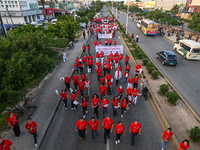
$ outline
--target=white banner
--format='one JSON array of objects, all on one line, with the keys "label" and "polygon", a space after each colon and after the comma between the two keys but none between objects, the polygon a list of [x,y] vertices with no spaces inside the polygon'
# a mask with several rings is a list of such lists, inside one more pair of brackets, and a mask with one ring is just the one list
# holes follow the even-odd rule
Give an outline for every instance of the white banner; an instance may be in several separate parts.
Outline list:
[{"label": "white banner", "polygon": [[112,38],[112,34],[98,34],[98,38],[102,38],[109,39],[110,38],[111,39]]},{"label": "white banner", "polygon": [[117,45],[115,46],[95,46],[96,52],[97,54],[97,52],[100,53],[101,51],[105,54],[103,55],[109,55],[112,51],[113,55],[117,52],[120,54],[123,54],[123,45]]}]

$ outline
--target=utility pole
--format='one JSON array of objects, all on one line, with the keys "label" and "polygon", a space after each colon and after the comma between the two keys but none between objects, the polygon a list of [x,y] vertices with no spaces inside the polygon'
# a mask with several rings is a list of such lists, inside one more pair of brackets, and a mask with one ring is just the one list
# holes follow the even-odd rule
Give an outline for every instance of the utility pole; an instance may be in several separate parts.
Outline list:
[{"label": "utility pole", "polygon": [[128,1],[127,13],[126,26],[126,35],[128,31],[127,32],[128,28],[128,20],[129,8],[129,0]]},{"label": "utility pole", "polygon": [[11,16],[8,10],[8,6],[6,4],[6,9],[11,21],[12,25],[14,24]]},{"label": "utility pole", "polygon": [[1,14],[0,12],[0,21],[2,28],[3,34],[6,38],[6,33],[5,26],[4,26]]},{"label": "utility pole", "polygon": [[95,1],[95,13],[96,11],[96,0]]},{"label": "utility pole", "polygon": [[112,1],[112,15],[113,13],[113,0]]},{"label": "utility pole", "polygon": [[118,18],[117,15],[118,10],[117,9],[117,1],[116,4],[116,20]]}]

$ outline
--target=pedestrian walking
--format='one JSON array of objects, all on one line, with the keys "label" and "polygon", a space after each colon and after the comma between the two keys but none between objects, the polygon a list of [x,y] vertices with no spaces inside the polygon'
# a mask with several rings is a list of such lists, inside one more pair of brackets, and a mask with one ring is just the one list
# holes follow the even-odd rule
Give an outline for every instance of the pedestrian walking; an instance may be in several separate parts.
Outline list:
[{"label": "pedestrian walking", "polygon": [[84,55],[86,55],[86,46],[87,45],[83,44],[82,49]]},{"label": "pedestrian walking", "polygon": [[109,61],[106,66],[107,68],[107,74],[110,74],[111,68],[112,70],[112,65]]},{"label": "pedestrian walking", "polygon": [[173,129],[169,128],[167,130],[162,133],[164,134],[162,134],[160,139],[162,142],[162,150],[164,150],[165,145],[169,145],[169,144],[171,141],[172,135],[173,137],[173,132],[171,130]]},{"label": "pedestrian walking", "polygon": [[104,57],[104,52],[102,50],[100,53],[101,64],[103,65]]},{"label": "pedestrian walking", "polygon": [[112,82],[109,80],[107,80],[106,85],[108,94],[111,95],[112,93]]},{"label": "pedestrian walking", "polygon": [[78,105],[73,104],[76,103],[77,99],[77,96],[75,92],[73,91],[72,91],[70,96],[71,100],[71,110],[76,110]]},{"label": "pedestrian walking", "polygon": [[117,125],[115,127],[115,132],[114,132],[116,136],[116,144],[119,144],[120,142],[120,138],[123,133],[125,137],[125,128],[123,124],[122,125],[122,121],[119,121]]},{"label": "pedestrian walking", "polygon": [[[92,58],[91,60],[90,58],[87,63],[88,66],[92,73],[93,62]],[[88,73],[89,73],[89,72],[88,71]]]},{"label": "pedestrian walking", "polygon": [[68,75],[66,75],[65,80],[64,79],[65,83],[66,86],[65,91],[68,89],[69,92],[70,88],[70,84],[71,80],[69,76],[68,78]]},{"label": "pedestrian walking", "polygon": [[102,75],[100,79],[100,84],[103,85],[105,85],[105,79]]},{"label": "pedestrian walking", "polygon": [[108,44],[108,39],[106,39],[105,42],[105,46],[109,45]]},{"label": "pedestrian walking", "polygon": [[66,110],[67,108],[67,102],[68,96],[67,92],[64,91],[66,90],[62,90],[62,91],[59,97],[60,97],[63,102],[64,102],[65,108]]},{"label": "pedestrian walking", "polygon": [[85,30],[83,30],[83,36],[85,40]]},{"label": "pedestrian walking", "polygon": [[126,113],[126,110],[128,107],[129,102],[127,98],[125,97],[121,100],[120,104],[121,112],[121,118],[123,118],[123,113]]},{"label": "pedestrian walking", "polygon": [[100,55],[97,51],[96,56],[96,62],[98,62],[100,58]]},{"label": "pedestrian walking", "polygon": [[107,87],[105,85],[101,84],[101,86],[99,88],[99,92],[101,96],[101,101],[106,94],[107,92]]},{"label": "pedestrian walking", "polygon": [[96,33],[96,39],[98,42],[98,33]]},{"label": "pedestrian walking", "polygon": [[118,102],[119,103],[117,96],[114,96],[112,100],[113,114],[113,116],[118,115],[117,111],[118,111],[119,106]]},{"label": "pedestrian walking", "polygon": [[90,55],[91,54],[90,51],[90,44],[87,45],[88,54]]},{"label": "pedestrian walking", "polygon": [[136,107],[137,99],[139,94],[139,90],[138,89],[134,87],[135,88],[131,91],[133,102],[132,100],[132,105],[133,103]]},{"label": "pedestrian walking", "polygon": [[136,88],[138,87],[138,83],[139,79],[138,75],[136,75],[133,80],[134,80],[134,82],[133,87]]},{"label": "pedestrian walking", "polygon": [[99,96],[96,94],[94,94],[91,101],[92,107],[94,110],[94,114],[96,114],[97,119],[99,117],[98,114],[98,109],[100,102]]},{"label": "pedestrian walking", "polygon": [[88,38],[89,36],[90,31],[88,30],[87,29]]},{"label": "pedestrian walking", "polygon": [[130,88],[127,88],[126,92],[127,96],[128,100],[129,99],[131,105],[132,95],[133,86],[130,86]]},{"label": "pedestrian walking", "polygon": [[129,56],[127,55],[126,54],[125,58],[124,62],[125,60],[125,65],[126,67],[129,61]]},{"label": "pedestrian walking", "polygon": [[15,114],[14,115],[12,111],[11,113],[10,111],[9,116],[7,120],[8,125],[9,125],[14,132],[15,136],[16,140],[17,138],[20,134],[21,133],[20,130],[19,124]]},{"label": "pedestrian walking", "polygon": [[83,118],[85,118],[86,114],[88,111],[88,102],[86,98],[86,97],[83,96],[81,101],[81,105],[83,110]]},{"label": "pedestrian walking", "polygon": [[134,40],[134,34],[133,32],[131,36],[132,40],[133,42]]},{"label": "pedestrian walking", "polygon": [[119,65],[122,66],[123,54],[120,54],[119,57]]},{"label": "pedestrian walking", "polygon": [[109,53],[109,57],[111,61],[112,62],[113,62],[113,58],[114,56],[112,52],[112,50],[110,54]]},{"label": "pedestrian walking", "polygon": [[100,47],[101,45],[102,47],[102,41],[100,40],[98,42]]},{"label": "pedestrian walking", "polygon": [[133,82],[134,78],[133,80],[132,76],[129,76],[128,81],[127,89],[131,87],[132,85],[133,87]]},{"label": "pedestrian walking", "polygon": [[112,44],[112,40],[110,38],[109,42],[109,46],[113,45]]},{"label": "pedestrian walking", "polygon": [[189,147],[189,140],[185,139],[184,141],[179,144],[178,149],[179,150],[187,150]]},{"label": "pedestrian walking", "polygon": [[128,82],[129,75],[128,71],[125,71],[124,76],[124,86],[129,83]]},{"label": "pedestrian walking", "polygon": [[31,134],[33,135],[34,139],[35,147],[37,147],[37,125],[35,121],[31,121],[33,120],[30,118],[29,119],[28,117],[27,122],[25,125],[26,130]]},{"label": "pedestrian walking", "polygon": [[97,69],[101,67],[101,63],[99,59],[95,64],[95,68]]},{"label": "pedestrian walking", "polygon": [[130,64],[128,62],[127,65],[125,67],[125,71],[128,71],[128,74],[130,72],[131,68]]},{"label": "pedestrian walking", "polygon": [[135,136],[139,135],[140,137],[141,133],[141,125],[137,119],[136,118],[135,122],[133,122],[130,126],[130,131],[129,131],[131,135],[131,144],[134,145],[135,141],[134,142]]},{"label": "pedestrian walking", "polygon": [[139,35],[137,33],[136,37],[136,41],[138,44],[139,39]]},{"label": "pedestrian walking", "polygon": [[119,57],[117,55],[114,59],[115,64],[115,68],[119,67],[118,66],[119,61]]},{"label": "pedestrian walking", "polygon": [[83,68],[84,66],[82,62],[79,62],[80,74],[83,74],[84,73]]},{"label": "pedestrian walking", "polygon": [[102,126],[104,130],[104,142],[106,145],[107,139],[108,138],[109,140],[110,136],[110,132],[111,134],[113,130],[113,126],[114,122],[113,124],[113,119],[109,117],[111,116],[109,114],[107,117],[103,119]]},{"label": "pedestrian walking", "polygon": [[89,127],[91,131],[92,139],[95,139],[95,135],[98,136],[99,128],[99,121],[96,120],[95,117],[92,117],[90,121],[88,123]]},{"label": "pedestrian walking", "polygon": [[117,40],[114,40],[114,45],[117,45]]},{"label": "pedestrian walking", "polygon": [[88,79],[87,77],[85,83],[86,95],[88,99],[90,94],[90,89],[91,83]]},{"label": "pedestrian walking", "polygon": [[100,82],[101,75],[102,73],[102,69],[99,67],[96,69],[97,77],[98,82]]},{"label": "pedestrian walking", "polygon": [[63,54],[63,60],[64,64],[66,59],[68,62],[67,53],[64,49]]},{"label": "pedestrian walking", "polygon": [[85,83],[86,82],[81,81],[83,80],[81,78],[78,83],[78,87],[81,95],[81,99],[84,95]]},{"label": "pedestrian walking", "polygon": [[142,73],[140,72],[142,72],[142,67],[140,63],[138,63],[135,68],[136,68],[136,72]]},{"label": "pedestrian walking", "polygon": [[2,139],[4,138],[0,137],[0,150],[10,150],[10,146],[11,147],[15,150],[16,150],[16,148],[11,141],[7,139]]},{"label": "pedestrian walking", "polygon": [[195,41],[198,42],[199,36],[200,35],[197,36]]},{"label": "pedestrian walking", "polygon": [[107,109],[109,105],[109,101],[107,99],[105,95],[104,98],[101,102],[103,113],[103,118],[105,118],[105,113],[107,113]]},{"label": "pedestrian walking", "polygon": [[123,95],[124,91],[124,90],[121,85],[120,85],[118,89],[117,90],[118,97],[119,103]]},{"label": "pedestrian walking", "polygon": [[143,76],[141,80],[141,90],[145,87],[147,86],[147,81],[146,76]]},{"label": "pedestrian walking", "polygon": [[191,34],[190,33],[188,39],[190,39],[190,41],[193,35]]},{"label": "pedestrian walking", "polygon": [[79,77],[75,72],[72,78],[72,79],[74,82],[75,91],[77,91],[77,88]]},{"label": "pedestrian walking", "polygon": [[87,133],[87,122],[84,120],[83,119],[81,116],[78,121],[76,123],[76,127],[75,131],[77,132],[78,130],[78,135],[79,135],[81,140],[85,141],[85,133]]},{"label": "pedestrian walking", "polygon": [[121,70],[120,72],[118,68],[115,73],[116,85],[117,87],[120,79],[121,79],[122,75]]}]

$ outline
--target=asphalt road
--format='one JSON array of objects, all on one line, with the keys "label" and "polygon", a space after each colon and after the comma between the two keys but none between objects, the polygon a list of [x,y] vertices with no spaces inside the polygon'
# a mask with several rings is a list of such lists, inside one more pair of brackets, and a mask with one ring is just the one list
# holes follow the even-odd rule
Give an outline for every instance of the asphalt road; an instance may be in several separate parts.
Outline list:
[{"label": "asphalt road", "polygon": [[[155,36],[145,36],[140,29],[137,28],[136,23],[137,22],[133,21],[129,18],[128,22],[128,31],[130,34],[134,33],[134,35],[138,34],[139,36],[139,43],[140,45],[143,49],[156,64],[169,80],[181,94],[195,111],[200,117],[200,103],[199,99],[200,89],[200,61],[190,60],[184,59],[181,55],[176,52],[177,56],[179,60],[178,64],[176,67],[172,66],[163,66],[160,61],[156,59],[155,55],[158,51],[165,50],[173,51],[173,47],[174,45],[175,44],[170,41],[159,35]],[[126,25],[126,17],[123,13],[119,13],[119,17],[118,19],[121,23],[122,25]],[[115,15],[116,11],[114,8],[113,12]]]},{"label": "asphalt road", "polygon": [[[112,149],[118,150],[127,148],[127,150],[132,149],[139,150],[152,149],[156,150],[161,148],[161,143],[159,139],[162,133],[162,131],[152,109],[148,101],[145,101],[143,97],[139,97],[138,102],[136,107],[131,105],[129,109],[122,120],[120,117],[120,112],[118,109],[118,116],[114,117],[112,115],[112,108],[109,106],[107,114],[110,114],[114,121],[115,126],[120,119],[125,126],[126,135],[121,137],[121,143],[117,145],[115,143],[115,137],[112,132],[108,142],[104,145],[103,138],[103,131],[101,125],[103,119],[102,110],[99,106],[99,118],[97,119],[100,123],[100,129],[99,136],[94,140],[92,141],[90,129],[86,136],[86,142],[80,141],[77,131],[75,133],[75,125],[79,117],[82,116],[82,108],[80,107],[76,110],[71,111],[69,107],[66,111],[64,108],[63,103],[61,103],[50,126],[44,139],[39,148],[41,150],[51,150],[55,149],[64,150],[68,149],[69,150],[81,150],[79,149],[94,150],[92,149],[101,150],[105,149],[108,150],[114,150]],[[89,111],[87,115],[85,120],[88,122],[93,115],[94,117],[93,111],[91,107],[91,103],[90,103],[92,95],[99,92],[98,90],[100,85],[97,81],[97,77],[95,72],[92,73],[87,76],[91,82],[91,95],[89,99]],[[130,124],[135,120],[133,119],[139,119],[139,121],[142,125],[142,133],[140,137],[137,137],[137,140],[134,146],[132,146],[130,141],[131,137],[129,133],[129,128]],[[113,91],[112,95],[106,95],[109,101],[111,102],[112,98],[116,95],[116,91],[118,87],[115,86],[115,79],[113,85]],[[90,37],[90,42],[93,57],[95,55],[94,48]],[[134,73],[134,66],[132,62],[131,63],[132,69],[131,74],[133,77]],[[107,14],[105,6],[102,11],[106,16]],[[118,43],[122,45],[122,41],[118,40]],[[115,70],[113,68],[111,74],[113,75]],[[114,38],[118,38],[117,32]],[[70,98],[67,105],[70,106]],[[124,48],[124,55],[127,54]],[[124,83],[121,79],[120,84]],[[94,34],[92,39],[95,39]],[[78,98],[79,103],[81,98]],[[123,86],[124,90],[127,88]],[[73,84],[71,88],[74,88]],[[166,150],[170,148],[166,147]],[[124,62],[123,65],[124,68]]]}]

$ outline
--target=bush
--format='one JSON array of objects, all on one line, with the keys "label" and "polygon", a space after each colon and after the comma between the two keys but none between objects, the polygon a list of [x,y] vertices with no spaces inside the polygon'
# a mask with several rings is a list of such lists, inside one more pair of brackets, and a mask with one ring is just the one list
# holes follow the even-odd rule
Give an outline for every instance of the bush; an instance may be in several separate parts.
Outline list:
[{"label": "bush", "polygon": [[149,69],[148,67],[148,73],[150,74],[154,71],[154,67],[150,67]]},{"label": "bush", "polygon": [[160,87],[160,92],[163,96],[164,95],[169,91],[169,85],[165,84],[162,84]]},{"label": "bush", "polygon": [[137,56],[138,59],[142,59],[143,58],[143,54],[142,53],[138,53]]},{"label": "bush", "polygon": [[176,102],[177,102],[179,97],[177,93],[175,92],[168,92],[165,94],[167,98],[167,101],[171,103],[172,104],[176,104]]},{"label": "bush", "polygon": [[136,42],[132,42],[133,47],[136,47]]},{"label": "bush", "polygon": [[138,47],[135,47],[135,51],[136,53],[140,53],[140,51]]},{"label": "bush", "polygon": [[146,64],[147,68],[147,69],[151,67],[154,67],[153,63],[150,62]]},{"label": "bush", "polygon": [[200,128],[197,126],[196,126],[190,130],[189,131],[189,135],[190,139],[194,142],[200,142]]},{"label": "bush", "polygon": [[132,39],[129,35],[128,40],[130,43]]},{"label": "bush", "polygon": [[157,71],[153,71],[151,74],[151,75],[153,78],[154,79],[158,79],[158,75],[161,74]]},{"label": "bush", "polygon": [[143,66],[146,66],[149,61],[147,61],[149,60],[145,58],[144,60],[143,58]]}]

